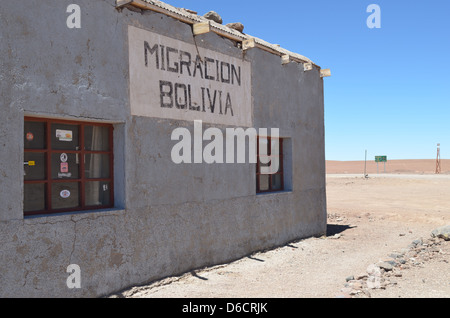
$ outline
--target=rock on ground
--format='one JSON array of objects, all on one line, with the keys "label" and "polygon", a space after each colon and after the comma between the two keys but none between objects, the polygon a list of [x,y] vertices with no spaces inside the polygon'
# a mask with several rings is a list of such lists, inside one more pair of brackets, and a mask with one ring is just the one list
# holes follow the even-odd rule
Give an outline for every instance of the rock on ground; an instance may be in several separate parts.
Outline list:
[{"label": "rock on ground", "polygon": [[432,231],[431,236],[441,238],[447,241],[449,241],[450,239],[450,225],[442,227],[436,229]]}]

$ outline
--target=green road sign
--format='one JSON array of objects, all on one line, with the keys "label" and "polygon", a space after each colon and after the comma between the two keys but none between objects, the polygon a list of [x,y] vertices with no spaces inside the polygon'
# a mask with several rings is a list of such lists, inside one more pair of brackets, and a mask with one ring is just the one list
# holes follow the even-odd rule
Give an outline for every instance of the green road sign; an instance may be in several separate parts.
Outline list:
[{"label": "green road sign", "polygon": [[375,158],[375,162],[387,162],[387,156],[376,156]]}]

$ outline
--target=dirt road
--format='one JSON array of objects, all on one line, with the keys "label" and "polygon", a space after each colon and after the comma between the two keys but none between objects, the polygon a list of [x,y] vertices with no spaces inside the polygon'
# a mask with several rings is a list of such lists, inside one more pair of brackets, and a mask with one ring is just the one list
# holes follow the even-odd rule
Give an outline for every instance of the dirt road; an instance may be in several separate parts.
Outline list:
[{"label": "dirt road", "polygon": [[[438,227],[450,225],[450,175],[381,175],[365,179],[360,176],[344,175],[327,175],[328,229],[327,237],[304,239],[273,250],[255,254],[232,263],[196,271],[156,282],[148,286],[136,287],[121,293],[119,297],[160,298],[299,298],[370,297],[395,298],[399,297],[450,298],[450,243],[443,240],[429,241],[431,231]],[[403,250],[403,264],[397,264],[394,270],[382,270],[381,284],[374,289],[359,285],[367,280],[367,269],[369,265],[393,260],[389,255]],[[411,250],[411,242],[421,238],[420,244]]]}]

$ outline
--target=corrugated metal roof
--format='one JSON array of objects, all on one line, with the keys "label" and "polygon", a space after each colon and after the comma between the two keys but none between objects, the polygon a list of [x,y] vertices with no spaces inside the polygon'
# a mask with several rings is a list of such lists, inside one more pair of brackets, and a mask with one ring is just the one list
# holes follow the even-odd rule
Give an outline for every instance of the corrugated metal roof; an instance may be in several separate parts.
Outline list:
[{"label": "corrugated metal roof", "polygon": [[156,0],[117,0],[117,5],[122,6],[128,4],[138,7],[142,9],[153,10],[179,19],[184,22],[194,24],[196,23],[209,22],[213,31],[219,34],[228,35],[233,39],[241,41],[248,40],[254,38],[256,46],[267,50],[280,56],[289,55],[291,60],[303,63],[311,63],[315,65],[311,60],[306,57],[282,48],[278,45],[272,44],[260,39],[247,34],[242,33],[226,26],[207,19],[182,8],[177,8],[169,4]]}]

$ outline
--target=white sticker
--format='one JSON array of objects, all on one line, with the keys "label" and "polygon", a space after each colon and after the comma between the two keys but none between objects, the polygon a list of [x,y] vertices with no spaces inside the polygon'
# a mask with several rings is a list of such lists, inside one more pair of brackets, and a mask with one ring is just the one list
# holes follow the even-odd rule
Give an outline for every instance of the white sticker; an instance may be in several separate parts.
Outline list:
[{"label": "white sticker", "polygon": [[69,190],[64,190],[60,192],[60,193],[61,198],[65,198],[63,199],[69,198],[71,194]]},{"label": "white sticker", "polygon": [[62,163],[66,163],[68,160],[68,155],[65,153],[63,153],[60,155],[60,159]]},{"label": "white sticker", "polygon": [[56,138],[58,138],[60,142],[61,141],[72,141],[73,137],[73,135],[72,131],[66,130],[56,130]]}]

